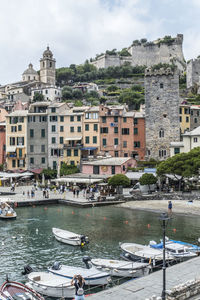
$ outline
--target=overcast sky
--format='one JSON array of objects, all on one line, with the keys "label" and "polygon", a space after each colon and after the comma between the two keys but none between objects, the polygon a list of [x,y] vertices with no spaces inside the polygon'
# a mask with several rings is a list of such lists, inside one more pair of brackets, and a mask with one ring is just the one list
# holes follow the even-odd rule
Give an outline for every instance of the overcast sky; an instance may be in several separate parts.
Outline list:
[{"label": "overcast sky", "polygon": [[200,53],[200,0],[5,0],[0,0],[1,7],[0,12],[0,84],[10,83],[21,79],[21,75],[31,61],[35,69],[39,70],[39,60],[42,56],[42,54],[48,43],[53,53],[56,60],[56,66],[61,67],[68,66],[73,63],[79,64],[101,52],[115,48],[119,50],[130,45],[134,39],[146,38],[150,41],[166,35],[176,36],[178,32],[184,34],[183,50],[186,60],[197,57]]}]

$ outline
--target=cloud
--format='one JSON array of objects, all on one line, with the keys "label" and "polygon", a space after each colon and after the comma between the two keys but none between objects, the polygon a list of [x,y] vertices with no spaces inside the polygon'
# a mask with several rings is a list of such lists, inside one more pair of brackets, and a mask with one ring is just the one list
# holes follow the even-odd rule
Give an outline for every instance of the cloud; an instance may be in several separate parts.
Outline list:
[{"label": "cloud", "polygon": [[[200,46],[195,37],[199,37],[197,23],[199,19],[190,21],[187,17],[191,15],[194,7],[196,16],[200,13],[200,8],[197,0],[191,0],[191,6],[187,10],[185,9],[188,4],[187,0],[174,1],[168,0],[159,1],[153,0],[144,1],[140,0],[59,0],[10,0],[6,1],[1,1],[0,20],[0,56],[1,60],[0,65],[0,84],[16,81],[21,79],[21,75],[31,61],[35,69],[39,69],[39,60],[48,43],[53,52],[57,62],[57,67],[67,66],[73,63],[79,64],[101,52],[105,52],[105,50],[116,48],[119,50],[130,45],[133,40],[145,37],[149,40],[153,40],[166,35],[175,35],[178,33],[185,33],[184,45],[186,53],[188,57],[197,53]],[[177,17],[177,10],[182,11]]]}]

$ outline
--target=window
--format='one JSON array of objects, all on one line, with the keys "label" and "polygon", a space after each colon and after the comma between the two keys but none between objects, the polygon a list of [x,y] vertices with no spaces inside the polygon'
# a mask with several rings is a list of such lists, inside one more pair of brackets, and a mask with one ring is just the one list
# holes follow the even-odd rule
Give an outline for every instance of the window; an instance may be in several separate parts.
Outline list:
[{"label": "window", "polygon": [[73,122],[74,120],[74,116],[70,116],[70,122]]},{"label": "window", "polygon": [[182,114],[182,108],[180,106],[179,110],[179,114]]},{"label": "window", "polygon": [[53,169],[56,170],[57,168],[57,162],[55,161],[53,161]]},{"label": "window", "polygon": [[137,135],[138,133],[138,128],[134,128],[134,135]]},{"label": "window", "polygon": [[98,113],[93,113],[93,119],[98,119]]},{"label": "window", "polygon": [[62,136],[61,138],[60,136],[60,144],[63,144],[63,140],[64,141]]},{"label": "window", "polygon": [[24,145],[24,137],[17,137],[17,145],[20,146]]},{"label": "window", "polygon": [[102,127],[101,129],[101,133],[108,133],[108,127]]},{"label": "window", "polygon": [[74,156],[78,156],[78,149],[74,149]]},{"label": "window", "polygon": [[12,160],[12,167],[15,168],[16,166],[16,160]]},{"label": "window", "polygon": [[135,141],[134,144],[134,148],[140,148],[140,141]]},{"label": "window", "polygon": [[77,121],[80,122],[81,120],[81,116],[77,116]]},{"label": "window", "polygon": [[[124,157],[128,157],[128,153],[124,153]],[[124,169],[125,165],[124,167],[123,165],[123,171]]]},{"label": "window", "polygon": [[19,149],[19,157],[22,157],[22,149]]},{"label": "window", "polygon": [[162,128],[159,132],[159,138],[165,137],[164,136],[164,130]]},{"label": "window", "polygon": [[189,122],[189,118],[190,117],[186,116],[186,122]]},{"label": "window", "polygon": [[64,132],[64,126],[60,126],[60,132]]},{"label": "window", "polygon": [[54,107],[51,108],[51,113],[55,113],[56,112],[56,108]]},{"label": "window", "polygon": [[114,133],[118,133],[118,127],[114,127]]},{"label": "window", "polygon": [[45,129],[41,129],[41,137],[44,138],[45,136]]},{"label": "window", "polygon": [[74,166],[75,164],[75,162],[74,161],[70,161],[70,165]]},{"label": "window", "polygon": [[94,124],[93,126],[93,130],[97,132],[98,132],[98,124]]},{"label": "window", "polygon": [[34,129],[30,129],[30,138],[33,138],[34,136]]},{"label": "window", "polygon": [[194,143],[198,142],[198,138],[196,137],[194,137],[193,140]]},{"label": "window", "polygon": [[53,122],[57,122],[57,116],[50,116],[50,121]]},{"label": "window", "polygon": [[197,111],[197,116],[199,116],[199,111]]},{"label": "window", "polygon": [[118,116],[115,116],[114,118],[114,122],[118,123]]},{"label": "window", "polygon": [[115,174],[115,166],[111,166],[111,170],[112,174]]},{"label": "window", "polygon": [[174,148],[174,153],[175,155],[180,153],[180,148]]},{"label": "window", "polygon": [[18,131],[22,131],[22,125],[18,125]]},{"label": "window", "polygon": [[189,113],[188,108],[184,108],[184,114],[188,114]]},{"label": "window", "polygon": [[166,155],[166,150],[159,150],[159,157],[165,157]]},{"label": "window", "polygon": [[193,115],[193,111],[192,109],[190,113],[191,115],[192,117]]},{"label": "window", "polygon": [[34,164],[34,158],[32,157],[30,157],[30,164]]},{"label": "window", "polygon": [[39,122],[47,122],[47,117],[45,116],[40,116],[39,118]]},{"label": "window", "polygon": [[45,151],[45,145],[41,145],[41,152],[44,153]]},{"label": "window", "polygon": [[60,116],[60,122],[64,122],[64,116]]},{"label": "window", "polygon": [[89,136],[86,136],[85,139],[85,143],[88,144],[89,144]]},{"label": "window", "polygon": [[126,123],[127,122],[127,118],[125,117],[123,117],[123,122]]},{"label": "window", "polygon": [[34,152],[34,145],[30,145],[30,151],[31,153]]},{"label": "window", "polygon": [[89,124],[85,124],[85,131],[89,131]]},{"label": "window", "polygon": [[102,140],[103,146],[106,146],[107,144],[107,139],[103,138]]},{"label": "window", "polygon": [[129,135],[129,128],[122,128],[122,135]]},{"label": "window", "polygon": [[17,132],[17,126],[11,126],[11,132]]},{"label": "window", "polygon": [[106,116],[103,116],[102,119],[102,123],[106,123]]},{"label": "window", "polygon": [[123,141],[123,148],[127,148],[127,141]]},{"label": "window", "polygon": [[116,151],[114,152],[115,156],[116,157],[120,156],[119,155],[118,151]]},{"label": "window", "polygon": [[10,144],[11,146],[15,145],[15,137],[10,137]]},{"label": "window", "polygon": [[138,123],[138,119],[136,118],[135,117],[133,123],[134,121],[134,125],[137,125]]},{"label": "window", "polygon": [[53,124],[51,128],[52,130],[50,131],[55,132],[56,130],[56,126],[54,125]]},{"label": "window", "polygon": [[81,132],[81,127],[79,125],[77,128],[77,132]]},{"label": "window", "polygon": [[45,157],[42,157],[41,160],[41,164],[45,164]]},{"label": "window", "polygon": [[70,132],[74,132],[74,127],[70,127]]},{"label": "window", "polygon": [[53,136],[51,140],[53,145],[54,144],[56,143],[56,138],[54,137]]},{"label": "window", "polygon": [[118,138],[114,138],[114,145],[118,145]]},{"label": "window", "polygon": [[71,149],[67,149],[67,156],[71,156]]},{"label": "window", "polygon": [[160,88],[163,88],[164,86],[164,84],[162,83],[160,83]]},{"label": "window", "polygon": [[196,119],[198,118],[194,118],[194,123],[197,123],[198,120]]},{"label": "window", "polygon": [[180,122],[182,122],[182,116],[180,116],[179,119]]},{"label": "window", "polygon": [[[45,90],[45,93],[48,94],[48,90]],[[55,111],[54,110],[54,112],[55,112]]]},{"label": "window", "polygon": [[93,144],[96,144],[97,142],[97,136],[93,136]]}]

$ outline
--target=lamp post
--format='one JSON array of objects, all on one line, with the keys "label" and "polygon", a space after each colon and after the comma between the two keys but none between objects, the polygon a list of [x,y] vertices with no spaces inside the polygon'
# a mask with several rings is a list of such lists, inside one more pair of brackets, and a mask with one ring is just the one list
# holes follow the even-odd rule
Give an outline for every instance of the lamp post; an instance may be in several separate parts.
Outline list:
[{"label": "lamp post", "polygon": [[165,243],[166,233],[166,229],[168,222],[170,218],[168,217],[167,213],[162,213],[159,218],[163,232],[163,268],[162,266],[163,272],[163,283],[162,296],[161,294],[162,300],[166,300],[166,269],[165,252]]}]

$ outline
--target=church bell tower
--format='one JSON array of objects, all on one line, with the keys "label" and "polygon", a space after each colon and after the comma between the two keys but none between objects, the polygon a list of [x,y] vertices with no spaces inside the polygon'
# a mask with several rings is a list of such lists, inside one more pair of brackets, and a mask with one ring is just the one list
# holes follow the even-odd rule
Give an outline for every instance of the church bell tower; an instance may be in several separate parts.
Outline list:
[{"label": "church bell tower", "polygon": [[43,53],[43,58],[40,59],[40,81],[46,83],[50,84],[48,85],[54,85],[55,87],[56,79],[56,69],[55,67],[56,61],[53,57],[53,55],[50,49],[49,50],[49,46],[47,46],[47,48]]}]

